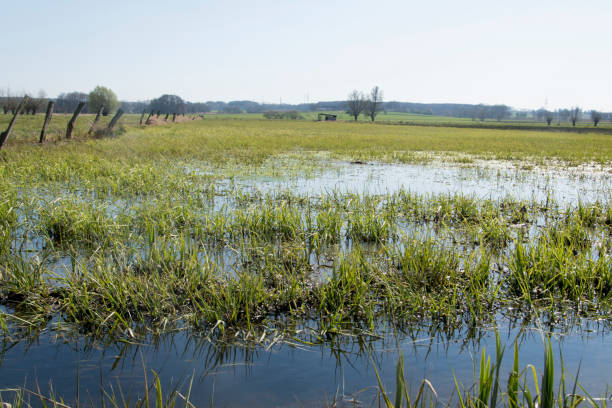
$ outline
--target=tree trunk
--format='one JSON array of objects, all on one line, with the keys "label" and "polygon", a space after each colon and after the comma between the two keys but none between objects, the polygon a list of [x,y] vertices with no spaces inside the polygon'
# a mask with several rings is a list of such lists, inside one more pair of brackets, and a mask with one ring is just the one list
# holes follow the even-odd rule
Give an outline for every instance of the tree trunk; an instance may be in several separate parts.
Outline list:
[{"label": "tree trunk", "polygon": [[103,113],[104,105],[101,105],[99,109],[93,122],[92,123],[88,132],[88,135],[92,133],[93,133],[94,129],[96,125],[99,121],[101,116]]},{"label": "tree trunk", "polygon": [[169,116],[169,113],[167,113],[164,119],[164,121],[167,121]]},{"label": "tree trunk", "polygon": [[49,101],[46,112],[45,121],[44,121],[40,136],[39,143],[43,143],[46,139],[46,131],[52,117],[54,107],[54,103],[53,101]]},{"label": "tree trunk", "polygon": [[86,102],[79,102],[79,103],[73,114],[73,115],[68,124],[67,127],[66,135],[66,139],[71,139],[72,137],[72,132],[74,128],[74,125],[78,117],[85,106]]},{"label": "tree trunk", "polygon": [[139,122],[139,126],[141,126],[142,125],[145,114],[146,111],[144,109],[143,111],[140,118]]},{"label": "tree trunk", "polygon": [[5,131],[0,134],[0,149],[1,149],[9,135],[10,135],[12,129],[19,115],[25,104],[29,101],[29,97],[25,96],[17,108],[12,119],[11,120],[8,127]]},{"label": "tree trunk", "polygon": [[112,119],[108,126],[108,131],[112,131],[112,130],[116,124],[123,114],[125,112],[121,109],[118,109],[118,110],[115,115]]},{"label": "tree trunk", "polygon": [[172,122],[175,122],[176,118],[176,113],[174,113],[172,118]]},{"label": "tree trunk", "polygon": [[147,118],[145,122],[145,125],[149,125],[150,123],[151,116],[154,114],[154,110],[151,110],[151,111]]}]

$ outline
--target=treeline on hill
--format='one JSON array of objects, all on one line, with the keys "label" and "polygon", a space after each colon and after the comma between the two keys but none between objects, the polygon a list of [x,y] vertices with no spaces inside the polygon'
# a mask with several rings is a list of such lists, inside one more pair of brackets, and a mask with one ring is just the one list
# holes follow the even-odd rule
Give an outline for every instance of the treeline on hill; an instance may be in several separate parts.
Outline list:
[{"label": "treeline on hill", "polygon": [[[119,107],[126,113],[140,113],[153,110],[165,114],[180,114],[205,113],[211,110],[208,104],[201,102],[188,102],[175,95],[163,95],[158,98],[148,101],[141,101],[135,102],[121,101]],[[35,114],[44,110],[49,101],[53,101],[55,105],[53,111],[56,113],[73,113],[81,101],[86,103],[85,107],[82,109],[82,113],[97,113],[97,107],[92,102],[92,93],[74,92],[62,93],[56,98],[47,98],[43,91],[36,97],[29,95],[29,99],[22,112],[26,114]],[[8,92],[0,90],[0,111],[6,114],[10,113],[14,114],[21,101],[26,94],[11,94]]]},{"label": "treeline on hill", "polygon": [[[273,116],[282,116],[280,112],[292,112],[299,113],[306,112],[347,111],[347,100],[333,101],[325,101],[314,103],[288,104],[261,103],[245,100],[226,102],[220,101],[192,102],[184,101],[180,96],[166,94],[152,100],[132,102],[120,101],[120,108],[126,113],[158,112],[165,114],[187,114],[212,112],[233,114],[248,113],[267,113]],[[612,113],[605,113],[594,111],[582,112],[579,108],[561,109],[554,112],[544,109],[529,111],[516,111],[505,105],[466,104],[448,103],[421,103],[390,101],[382,103],[380,110],[384,112],[397,112],[427,115],[466,118],[477,120],[493,119],[498,121],[508,118],[519,119],[542,120],[550,123],[554,121],[567,121],[574,122],[582,118],[588,118],[594,122],[607,119],[612,121]],[[81,92],[62,93],[56,98],[47,98],[44,92],[40,91],[37,97],[30,95],[30,99],[23,112],[27,114],[35,114],[44,110],[48,101],[55,101],[54,113],[72,113],[80,102],[88,102],[82,113],[96,113],[90,102],[90,94]],[[0,110],[4,113],[14,113],[24,95],[11,94],[6,90],[0,90]]]}]

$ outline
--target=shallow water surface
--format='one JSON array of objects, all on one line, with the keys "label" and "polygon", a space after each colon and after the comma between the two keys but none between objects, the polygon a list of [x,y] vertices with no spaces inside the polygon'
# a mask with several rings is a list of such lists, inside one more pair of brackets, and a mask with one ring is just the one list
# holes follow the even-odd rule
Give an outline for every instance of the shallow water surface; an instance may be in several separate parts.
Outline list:
[{"label": "shallow water surface", "polygon": [[[32,342],[23,342],[4,350],[0,364],[0,383],[4,389],[26,385],[33,389],[37,381],[43,391],[51,384],[56,395],[63,395],[72,403],[77,393],[77,375],[81,400],[100,401],[100,383],[104,385],[106,392],[119,392],[119,386],[126,395],[143,395],[144,384],[143,365],[147,371],[150,385],[153,377],[151,369],[160,374],[163,389],[168,393],[177,386],[185,392],[192,377],[191,401],[197,406],[207,406],[212,399],[215,406],[324,406],[342,398],[346,404],[356,399],[366,406],[375,405],[377,384],[373,363],[380,369],[384,385],[390,393],[394,390],[395,369],[400,351],[404,354],[406,379],[415,391],[425,377],[435,386],[441,402],[447,402],[454,392],[453,372],[466,387],[473,382],[474,362],[479,363],[482,348],[493,357],[495,345],[493,330],[484,330],[469,338],[465,332],[451,336],[415,329],[410,335],[399,334],[359,345],[354,339],[337,337],[335,345],[309,346],[296,342],[274,346],[267,352],[263,347],[251,348],[223,346],[183,332],[166,336],[138,345],[123,343],[107,346],[60,340],[47,332]],[[583,328],[573,333],[553,336],[553,346],[559,368],[559,349],[563,352],[566,370],[570,383],[581,364],[580,384],[595,395],[604,392],[611,379],[609,352],[612,342],[606,330],[589,331]],[[527,330],[521,334],[507,325],[499,329],[506,351],[502,372],[505,383],[510,368],[513,340],[519,336],[521,366],[531,362],[540,370],[543,365],[543,334],[537,330]]]},{"label": "shallow water surface", "polygon": [[502,199],[509,196],[519,200],[545,201],[552,198],[561,205],[576,205],[579,201],[583,203],[608,200],[612,191],[612,175],[606,172],[584,171],[538,170],[525,170],[502,167],[490,167],[405,164],[366,164],[330,163],[328,169],[320,174],[312,177],[276,178],[271,177],[250,179],[242,181],[246,187],[253,186],[264,191],[277,190],[289,190],[296,194],[317,195],[331,191],[338,191],[342,193],[377,194],[394,193],[401,189],[419,194],[459,194],[486,199]]},{"label": "shallow water surface", "polygon": [[[6,340],[0,358],[0,389],[24,386],[35,390],[37,382],[46,394],[51,382],[55,394],[74,404],[77,393],[82,401],[100,401],[102,386],[107,393],[143,396],[145,371],[150,385],[153,377],[151,369],[160,375],[164,392],[171,392],[176,386],[185,394],[189,381],[193,378],[191,400],[197,406],[253,406],[326,406],[339,399],[347,406],[376,406],[377,382],[373,366],[380,368],[386,390],[394,391],[395,366],[400,352],[404,355],[406,376],[413,390],[417,390],[423,378],[431,380],[443,404],[456,392],[452,373],[467,387],[471,386],[482,348],[492,357],[495,346],[494,332],[492,328],[446,334],[431,327],[412,327],[409,333],[384,334],[381,338],[341,336],[327,338],[325,343],[312,346],[295,339],[286,339],[278,343],[253,347],[231,345],[207,340],[204,336],[183,331],[158,338],[147,337],[140,345],[126,341],[103,344],[84,337],[65,338],[61,330],[46,329],[39,335],[25,335],[23,340],[14,343]],[[428,195],[455,193],[485,199],[501,200],[507,197],[544,203],[553,200],[563,208],[581,203],[608,202],[612,188],[612,174],[605,172],[533,171],[502,167],[459,167],[430,165],[356,164],[335,162],[315,177],[265,177],[257,176],[217,182],[220,188],[231,189],[234,183],[240,188],[270,192],[288,191],[311,197],[331,192],[369,194],[387,194],[403,190]],[[569,385],[581,364],[580,385],[596,395],[604,392],[612,379],[610,316],[603,322],[588,321],[553,335],[553,346],[557,361],[555,388],[560,375],[559,356],[563,352]],[[515,337],[520,345],[521,369],[530,362],[542,369],[544,351],[542,330],[536,330],[533,324],[521,328],[500,317],[499,331],[506,348],[502,379],[507,382]],[[218,249],[203,247],[198,260],[210,259],[231,271],[242,262],[241,255],[224,243]],[[333,261],[333,256],[347,251],[352,243],[343,239],[334,247],[328,260],[323,252],[321,261],[310,253],[309,264],[325,279],[328,270],[320,266]],[[48,267],[60,276],[71,268],[74,258],[57,250],[48,260]],[[407,224],[400,231],[416,239],[436,235],[427,226]],[[44,242],[35,236],[25,249],[33,257],[44,253]],[[223,194],[219,194],[213,198],[214,211],[221,211],[231,200]],[[108,206],[111,215],[120,208],[140,205],[132,202],[114,202]],[[532,237],[538,232],[538,220],[525,236]],[[82,263],[88,262],[84,253]]]}]

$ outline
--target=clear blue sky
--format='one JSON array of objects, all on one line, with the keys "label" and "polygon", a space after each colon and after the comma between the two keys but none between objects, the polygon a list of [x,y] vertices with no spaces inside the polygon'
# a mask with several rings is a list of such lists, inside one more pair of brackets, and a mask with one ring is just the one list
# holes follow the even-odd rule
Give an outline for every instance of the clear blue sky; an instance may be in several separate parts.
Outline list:
[{"label": "clear blue sky", "polygon": [[89,91],[99,84],[112,88],[122,100],[142,100],[173,92],[191,101],[251,99],[257,101],[294,103],[344,99],[352,89],[367,90],[378,84],[384,91],[385,100],[425,102],[503,103],[519,108],[539,108],[547,99],[549,108],[574,106],[612,111],[612,0],[426,1],[280,1],[102,1],[3,1],[0,49],[0,87],[35,93],[42,88],[50,97],[66,91]]}]

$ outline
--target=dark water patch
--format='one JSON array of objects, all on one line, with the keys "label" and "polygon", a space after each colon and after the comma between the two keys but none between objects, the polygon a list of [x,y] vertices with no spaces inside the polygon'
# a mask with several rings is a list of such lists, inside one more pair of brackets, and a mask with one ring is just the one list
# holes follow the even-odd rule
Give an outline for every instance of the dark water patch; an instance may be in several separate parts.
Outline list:
[{"label": "dark water patch", "polygon": [[[474,381],[474,366],[479,364],[481,349],[493,356],[495,345],[493,329],[481,329],[444,334],[430,327],[396,333],[377,340],[339,336],[324,344],[312,346],[292,340],[266,348],[229,345],[223,342],[214,342],[190,333],[182,332],[149,339],[142,344],[119,343],[105,344],[83,338],[66,338],[50,331],[12,345],[5,344],[0,359],[0,389],[24,386],[33,389],[37,381],[44,393],[52,383],[54,392],[74,404],[78,383],[81,402],[90,399],[99,402],[101,383],[107,392],[122,390],[133,398],[144,395],[144,370],[151,385],[153,379],[152,370],[159,374],[163,390],[168,392],[177,386],[184,391],[193,377],[191,400],[196,406],[207,406],[212,399],[215,406],[325,406],[335,399],[358,400],[369,406],[376,398],[376,379],[372,364],[378,367],[386,389],[394,390],[395,367],[400,351],[404,354],[406,379],[415,390],[424,377],[432,382],[442,402],[446,402],[455,392],[453,372],[461,383],[469,387]],[[556,367],[560,367],[559,352],[563,353],[566,372],[571,376],[581,367],[579,382],[586,390],[597,395],[605,391],[611,380],[608,353],[612,342],[609,331],[595,322],[553,334]],[[520,329],[502,321],[499,330],[506,352],[502,368],[502,379],[506,380],[512,361],[512,346],[515,338],[520,346],[520,367],[533,363],[540,370],[543,365],[543,331],[532,328]]]}]

